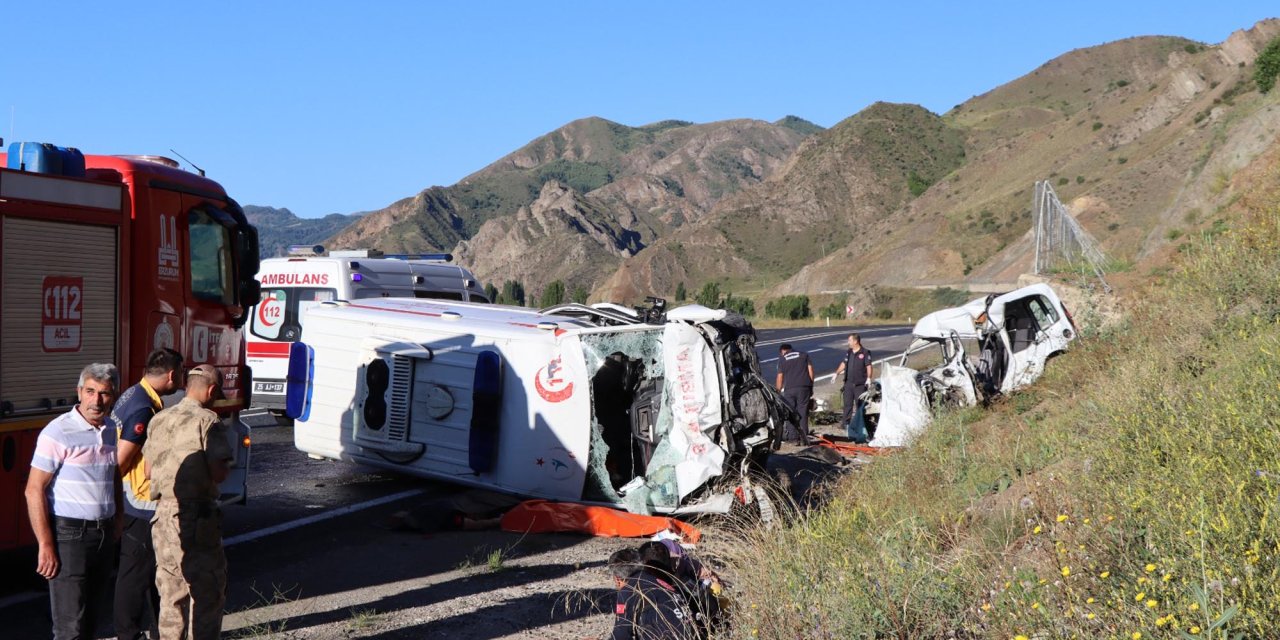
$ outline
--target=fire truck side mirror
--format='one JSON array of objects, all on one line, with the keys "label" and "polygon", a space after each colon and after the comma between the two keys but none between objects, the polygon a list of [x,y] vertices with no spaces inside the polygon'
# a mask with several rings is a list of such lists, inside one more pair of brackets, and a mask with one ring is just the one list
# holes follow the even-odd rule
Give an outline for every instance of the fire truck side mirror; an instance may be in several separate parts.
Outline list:
[{"label": "fire truck side mirror", "polygon": [[242,307],[246,309],[257,304],[261,299],[261,285],[259,281],[251,278],[243,282],[241,288],[240,302]]}]

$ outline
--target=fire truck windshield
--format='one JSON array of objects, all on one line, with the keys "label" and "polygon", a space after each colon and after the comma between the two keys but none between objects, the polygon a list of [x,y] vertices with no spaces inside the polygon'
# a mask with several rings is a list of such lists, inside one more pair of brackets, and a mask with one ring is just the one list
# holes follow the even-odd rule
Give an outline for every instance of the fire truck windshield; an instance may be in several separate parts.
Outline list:
[{"label": "fire truck windshield", "polygon": [[232,248],[232,230],[226,226],[209,210],[197,207],[189,213],[190,245],[190,267],[192,292],[196,297],[229,305],[235,303],[235,293]]}]

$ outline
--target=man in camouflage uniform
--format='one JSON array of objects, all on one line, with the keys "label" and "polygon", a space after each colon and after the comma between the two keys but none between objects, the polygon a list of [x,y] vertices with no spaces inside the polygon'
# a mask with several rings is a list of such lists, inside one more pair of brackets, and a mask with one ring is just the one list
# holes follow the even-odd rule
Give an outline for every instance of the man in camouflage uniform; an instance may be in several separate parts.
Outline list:
[{"label": "man in camouflage uniform", "polygon": [[160,594],[159,632],[162,639],[213,640],[220,636],[223,606],[225,602],[226,562],[222,546],[221,513],[216,503],[219,494],[218,483],[226,478],[233,456],[226,431],[216,414],[206,408],[221,394],[222,376],[212,365],[202,364],[187,372],[186,397],[177,405],[159,412],[151,421],[149,438],[144,446],[143,453],[151,485],[151,496],[158,504],[152,532],[157,564],[156,584]]}]

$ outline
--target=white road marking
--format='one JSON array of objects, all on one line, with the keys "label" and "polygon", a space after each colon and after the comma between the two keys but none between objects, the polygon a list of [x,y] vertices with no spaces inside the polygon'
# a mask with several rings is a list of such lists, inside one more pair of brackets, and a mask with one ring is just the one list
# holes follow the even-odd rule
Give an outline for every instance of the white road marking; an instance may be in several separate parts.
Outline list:
[{"label": "white road marking", "polygon": [[224,539],[223,546],[228,547],[285,531],[319,522],[377,506],[422,494],[426,490],[420,489],[413,489],[351,505],[288,522]]},{"label": "white road marking", "polygon": [[772,358],[759,361],[763,364],[776,361],[779,359],[777,358]]},{"label": "white road marking", "polygon": [[814,381],[817,382],[821,381],[825,379],[834,379],[837,373],[833,372],[833,373],[827,375],[815,377]]}]

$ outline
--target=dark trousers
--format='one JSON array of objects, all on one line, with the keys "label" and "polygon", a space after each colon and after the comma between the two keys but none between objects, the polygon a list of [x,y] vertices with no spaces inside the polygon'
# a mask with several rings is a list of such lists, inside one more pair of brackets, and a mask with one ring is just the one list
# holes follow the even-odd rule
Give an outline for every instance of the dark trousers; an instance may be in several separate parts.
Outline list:
[{"label": "dark trousers", "polygon": [[126,516],[123,534],[120,545],[120,560],[115,588],[114,617],[116,632],[120,640],[133,640],[146,637],[147,630],[153,630],[152,637],[159,637],[156,622],[159,609],[159,594],[155,582],[156,562],[149,519]]},{"label": "dark trousers", "polygon": [[[799,388],[786,388],[782,394],[790,406],[798,413],[799,417],[796,427],[801,444],[807,444],[809,432],[808,425],[809,401],[812,396],[812,387],[801,387]],[[791,434],[788,428],[788,438],[790,439]]]},{"label": "dark trousers", "polygon": [[115,560],[115,545],[112,539],[111,520],[106,521],[100,525],[55,517],[54,522],[56,542],[60,566],[57,575],[49,581],[54,640],[88,640],[96,637],[94,633],[99,621],[105,619],[110,610],[111,575]]},{"label": "dark trousers", "polygon": [[847,385],[843,389],[843,411],[842,424],[847,426],[857,406],[860,402],[859,397],[868,390],[867,384],[857,385]]}]

